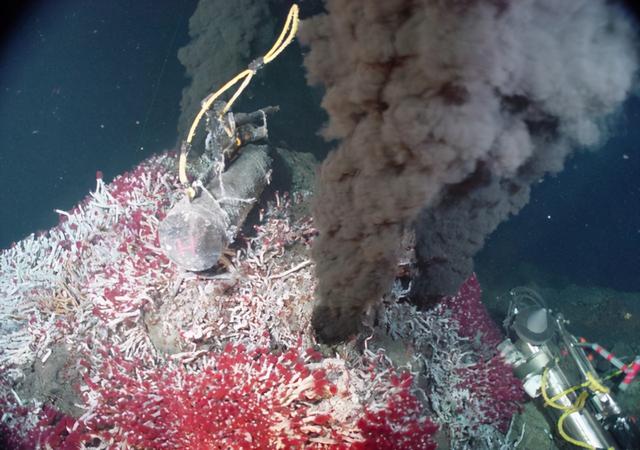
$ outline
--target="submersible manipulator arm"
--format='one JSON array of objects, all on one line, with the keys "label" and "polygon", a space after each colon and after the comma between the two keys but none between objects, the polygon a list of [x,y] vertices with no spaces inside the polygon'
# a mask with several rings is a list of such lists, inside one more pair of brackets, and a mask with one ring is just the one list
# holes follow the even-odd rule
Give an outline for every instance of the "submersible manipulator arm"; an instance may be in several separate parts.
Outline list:
[{"label": "submersible manipulator arm", "polygon": [[[204,99],[185,139],[182,143],[179,159],[179,178],[184,188],[184,197],[174,205],[160,224],[158,232],[160,244],[165,254],[174,262],[184,269],[192,271],[201,271],[210,269],[217,263],[226,247],[233,241],[237,229],[243,221],[269,180],[271,160],[268,155],[266,146],[256,146],[253,142],[267,137],[266,114],[277,111],[277,107],[269,107],[247,114],[233,115],[231,107],[259,69],[276,58],[293,40],[298,28],[298,7],[294,3],[289,12],[281,33],[272,47],[265,55],[251,62],[248,67]],[[204,153],[199,160],[200,166],[195,180],[191,184],[187,172],[187,160],[198,125],[205,114],[207,118],[207,136]],[[241,83],[226,103],[218,99],[237,83]],[[242,146],[240,154],[226,171],[226,163],[235,156]],[[262,120],[262,125],[255,125],[256,120]]]}]

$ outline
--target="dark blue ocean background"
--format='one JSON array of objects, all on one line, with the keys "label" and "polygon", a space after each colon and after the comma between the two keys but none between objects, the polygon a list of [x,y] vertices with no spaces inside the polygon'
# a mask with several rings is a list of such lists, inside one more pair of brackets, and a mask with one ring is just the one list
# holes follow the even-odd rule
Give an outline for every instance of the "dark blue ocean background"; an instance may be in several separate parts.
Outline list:
[{"label": "dark blue ocean background", "polygon": [[32,232],[49,228],[59,221],[54,209],[69,210],[94,187],[96,171],[101,170],[108,181],[151,154],[175,146],[181,89],[186,83],[184,72],[176,57],[177,49],[188,41],[188,20],[195,8],[196,0],[112,1],[60,0],[33,2],[23,8],[4,38],[0,48],[0,190],[0,249]]},{"label": "dark blue ocean background", "polygon": [[[108,181],[153,153],[174,147],[177,140],[176,128],[181,90],[188,83],[175,52],[188,41],[188,20],[196,5],[196,0],[113,1],[63,0],[31,3],[3,40],[0,49],[0,202],[0,249],[31,233],[57,224],[56,208],[66,210],[78,203],[94,187],[96,170],[101,170]],[[640,291],[640,100],[632,97],[608,124],[610,140],[596,151],[578,151],[567,163],[563,173],[548,177],[534,187],[529,205],[509,221],[500,225],[477,258],[477,269],[486,289],[521,284],[538,275],[558,287],[570,284],[608,287],[622,291]],[[243,99],[239,106],[256,107],[269,103],[290,104],[293,115],[283,115],[272,122],[271,136],[274,141],[286,141],[291,147],[321,155],[326,151],[315,134],[323,115],[317,104],[295,103],[305,88],[299,48],[294,47],[277,64],[271,65],[253,90],[255,97]]]},{"label": "dark blue ocean background", "polygon": [[543,181],[533,187],[531,199],[518,215],[501,224],[488,240],[483,250],[477,255],[476,264],[479,273],[489,280],[501,280],[516,284],[526,283],[533,274],[527,268],[544,273],[547,281],[558,286],[570,283],[591,286],[601,286],[623,291],[640,291],[640,99],[634,95],[625,104],[623,109],[608,121],[608,140],[601,148],[576,151],[567,161],[563,172],[545,177]]}]

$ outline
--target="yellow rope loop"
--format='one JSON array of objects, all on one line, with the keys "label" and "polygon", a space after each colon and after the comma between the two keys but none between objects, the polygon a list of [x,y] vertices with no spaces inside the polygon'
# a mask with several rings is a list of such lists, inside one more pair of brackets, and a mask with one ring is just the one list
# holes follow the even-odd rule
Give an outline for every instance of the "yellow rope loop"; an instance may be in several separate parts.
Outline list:
[{"label": "yellow rope loop", "polygon": [[[188,179],[186,172],[187,154],[196,132],[197,126],[206,112],[221,95],[241,80],[243,80],[241,84],[229,100],[223,109],[220,114],[223,115],[227,113],[233,104],[247,86],[259,68],[275,59],[293,40],[297,32],[299,24],[299,20],[298,13],[299,9],[297,5],[293,4],[290,9],[281,33],[272,47],[263,57],[251,63],[248,68],[238,74],[226,83],[219,89],[205,98],[202,103],[201,108],[195,117],[193,121],[186,139],[187,145],[182,146],[179,162],[179,178],[182,184],[188,184]],[[192,188],[188,193],[189,198],[193,198],[194,192]]]},{"label": "yellow rope loop", "polygon": [[601,383],[592,373],[587,373],[587,381],[579,385],[573,386],[549,398],[546,389],[548,373],[549,369],[546,367],[542,377],[541,386],[541,392],[545,401],[545,405],[553,407],[557,409],[567,409],[562,405],[555,402],[568,394],[582,388],[589,388],[591,391],[599,393],[608,393],[609,389],[603,385]]},{"label": "yellow rope loop", "polygon": [[273,46],[262,58],[252,62],[247,70],[251,72],[233,95],[222,110],[221,114],[228,112],[233,104],[249,83],[254,74],[264,65],[272,61],[292,42],[297,32],[299,23],[298,12],[298,6],[294,3],[289,11],[286,21],[280,34]]},{"label": "yellow rope loop", "polygon": [[564,429],[564,422],[567,417],[571,414],[578,412],[583,409],[589,394],[587,391],[583,391],[578,397],[575,403],[570,407],[566,408],[565,412],[561,415],[557,423],[557,428],[558,432],[563,439],[570,443],[574,445],[582,448],[586,448],[592,450],[596,450],[595,447],[587,443],[578,440],[568,435]]},{"label": "yellow rope loop", "polygon": [[590,389],[595,392],[600,393],[609,393],[609,388],[608,388],[601,384],[601,383],[591,372],[587,373],[587,382],[584,384]]},{"label": "yellow rope loop", "polygon": [[298,6],[294,4],[290,10],[280,35],[270,50],[263,57],[265,65],[274,59],[291,43],[297,32],[299,24],[298,10]]},{"label": "yellow rope loop", "polygon": [[179,179],[182,184],[186,184],[188,183],[188,179],[186,171],[186,166],[187,152],[181,152],[180,156],[179,157]]},{"label": "yellow rope loop", "polygon": [[549,397],[547,391],[547,384],[549,368],[547,366],[543,372],[541,383],[541,393],[544,400],[545,406],[549,406],[558,409],[563,410],[567,408],[563,405],[556,403],[557,399],[563,395],[558,394],[552,398]]},{"label": "yellow rope loop", "polygon": [[225,106],[221,112],[221,116],[228,112],[235,101],[240,95],[248,85],[256,71],[251,69],[247,69],[247,74],[243,82],[232,96]]},{"label": "yellow rope loop", "polygon": [[197,126],[204,115],[221,95],[240,80],[244,78],[253,76],[254,72],[249,69],[244,70],[226,83],[219,89],[205,98],[202,103],[200,110],[192,123],[187,139],[188,144],[192,142]]},{"label": "yellow rope loop", "polygon": [[564,397],[570,393],[582,388],[589,388],[592,392],[608,393],[609,389],[602,385],[600,381],[591,373],[587,373],[587,381],[579,385],[571,387],[549,398],[547,391],[547,383],[549,368],[545,367],[541,382],[541,393],[544,399],[545,406],[549,406],[563,411],[557,422],[557,430],[561,437],[568,442],[576,446],[587,449],[596,450],[594,446],[576,439],[568,435],[564,429],[564,422],[569,415],[581,411],[584,407],[589,396],[589,392],[585,390],[581,392],[575,402],[571,406],[566,406],[556,403],[558,399]]}]

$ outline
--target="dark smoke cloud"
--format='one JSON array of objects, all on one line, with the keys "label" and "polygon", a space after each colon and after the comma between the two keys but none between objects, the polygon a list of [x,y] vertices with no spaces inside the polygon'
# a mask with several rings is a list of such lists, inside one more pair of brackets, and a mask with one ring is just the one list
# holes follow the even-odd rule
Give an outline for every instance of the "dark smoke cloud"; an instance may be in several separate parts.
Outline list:
[{"label": "dark smoke cloud", "polygon": [[178,58],[185,68],[187,76],[192,82],[183,90],[178,128],[180,139],[184,139],[204,97],[216,90],[236,74],[247,67],[250,61],[270,47],[274,32],[273,21],[269,14],[268,3],[251,0],[200,0],[189,22],[189,34],[192,40],[178,52]]},{"label": "dark smoke cloud", "polygon": [[315,222],[320,232],[314,250],[319,284],[314,323],[320,337],[330,342],[344,338],[357,329],[361,313],[391,287],[401,234],[406,227],[416,224],[421,272],[416,291],[424,295],[452,292],[472,269],[472,257],[483,244],[485,237],[503,220],[527,203],[530,184],[546,173],[560,171],[567,156],[574,148],[598,146],[604,138],[604,118],[616,110],[631,91],[638,58],[631,25],[622,13],[603,0],[449,0],[390,0],[383,2],[368,0],[327,0],[327,13],[304,22],[302,37],[311,50],[305,60],[309,82],[326,86],[323,106],[331,117],[323,134],[340,142],[321,167],[314,209]]}]

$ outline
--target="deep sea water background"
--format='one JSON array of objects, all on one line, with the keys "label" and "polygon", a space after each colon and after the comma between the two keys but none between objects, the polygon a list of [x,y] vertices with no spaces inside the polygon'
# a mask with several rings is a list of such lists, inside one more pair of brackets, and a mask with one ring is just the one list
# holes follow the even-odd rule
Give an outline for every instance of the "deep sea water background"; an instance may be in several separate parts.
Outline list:
[{"label": "deep sea water background", "polygon": [[181,89],[185,83],[184,72],[176,57],[177,48],[187,41],[187,22],[196,5],[196,0],[122,1],[62,0],[31,2],[22,7],[21,15],[0,44],[0,198],[0,249],[32,232],[49,228],[59,220],[53,209],[70,209],[94,186],[96,170],[102,170],[107,180],[131,167],[153,153],[173,146],[176,141],[176,127]]},{"label": "deep sea water background", "polygon": [[487,242],[485,248],[476,258],[476,264],[481,277],[486,272],[486,278],[506,280],[516,284],[527,282],[526,277],[532,273],[525,266],[532,266],[547,274],[547,281],[559,284],[572,283],[591,286],[604,286],[623,291],[640,291],[640,167],[640,99],[636,96],[630,98],[618,116],[611,118],[609,126],[609,141],[600,149],[578,152],[566,162],[564,171],[555,176],[548,176],[533,189],[530,202],[519,214],[500,226]]}]

